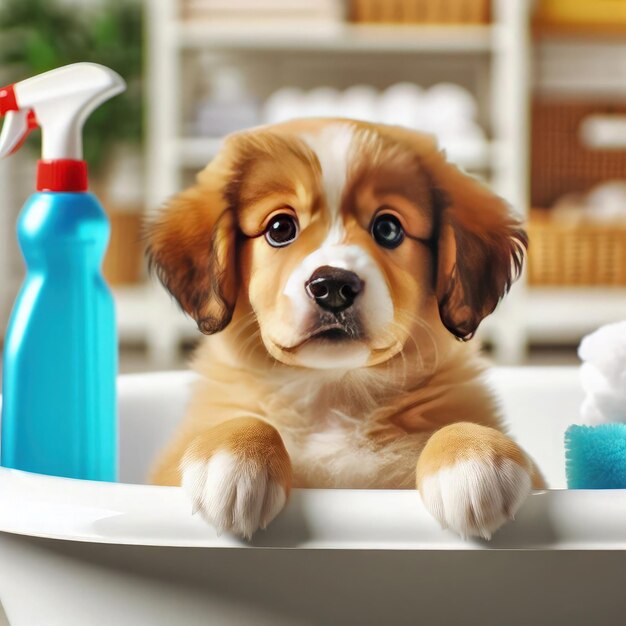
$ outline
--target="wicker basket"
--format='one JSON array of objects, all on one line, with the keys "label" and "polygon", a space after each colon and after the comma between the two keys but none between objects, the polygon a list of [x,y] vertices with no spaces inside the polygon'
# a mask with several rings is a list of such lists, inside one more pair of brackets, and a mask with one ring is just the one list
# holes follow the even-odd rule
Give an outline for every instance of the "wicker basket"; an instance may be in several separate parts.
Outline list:
[{"label": "wicker basket", "polygon": [[536,286],[626,286],[626,224],[602,224],[594,223],[572,224],[551,217],[547,210],[535,210],[531,212],[528,228],[530,242],[528,256],[528,279],[530,284]]},{"label": "wicker basket", "polygon": [[565,102],[536,100],[533,104],[532,119],[531,175],[531,206],[540,207],[549,207],[565,194],[575,192],[587,192],[594,186],[606,180],[626,178],[626,150],[602,150],[589,148],[582,144],[579,138],[580,125],[585,118],[593,114],[626,114],[626,105],[621,104],[590,102]]},{"label": "wicker basket", "polygon": [[381,23],[404,23],[459,24],[481,24],[488,23],[490,19],[490,0],[349,0],[349,12],[350,20],[354,22]]}]

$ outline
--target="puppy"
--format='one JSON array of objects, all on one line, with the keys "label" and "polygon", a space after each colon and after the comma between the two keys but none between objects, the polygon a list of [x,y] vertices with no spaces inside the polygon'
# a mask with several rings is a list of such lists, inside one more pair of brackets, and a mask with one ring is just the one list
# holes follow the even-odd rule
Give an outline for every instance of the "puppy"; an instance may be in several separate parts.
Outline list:
[{"label": "puppy", "polygon": [[469,340],[484,317],[491,313],[520,272],[528,238],[503,201],[447,161],[430,137],[397,127],[342,120],[297,120],[238,133],[227,138],[219,154],[198,176],[196,185],[172,199],[148,228],[148,255],[161,281],[207,337],[195,355],[193,367],[201,376],[179,431],[158,462],[152,477],[156,485],[183,485],[198,512],[218,529],[248,537],[271,521],[286,504],[291,487],[334,488],[418,488],[425,506],[441,524],[463,536],[488,537],[516,512],[532,488],[542,488],[542,478],[527,454],[504,433],[496,402],[482,379],[484,367]]}]

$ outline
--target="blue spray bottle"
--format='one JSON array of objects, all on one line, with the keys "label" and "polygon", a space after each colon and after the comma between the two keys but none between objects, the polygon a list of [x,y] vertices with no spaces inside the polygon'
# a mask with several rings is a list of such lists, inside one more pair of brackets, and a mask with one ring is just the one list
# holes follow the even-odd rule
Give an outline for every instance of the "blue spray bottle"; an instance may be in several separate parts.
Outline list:
[{"label": "blue spray bottle", "polygon": [[113,298],[102,276],[101,265],[109,235],[109,222],[98,200],[87,191],[87,169],[82,157],[82,125],[90,113],[106,100],[124,90],[124,82],[114,71],[96,64],[78,62],[0,89],[0,116],[6,116],[0,137],[0,158],[18,150],[29,131],[37,126],[42,128],[42,159],[38,162],[37,191],[25,204],[18,220],[17,235],[28,270],[13,310],[4,343],[1,438],[1,463],[4,467],[73,478],[114,481],[117,473],[117,428],[115,383],[117,364],[117,342]]}]

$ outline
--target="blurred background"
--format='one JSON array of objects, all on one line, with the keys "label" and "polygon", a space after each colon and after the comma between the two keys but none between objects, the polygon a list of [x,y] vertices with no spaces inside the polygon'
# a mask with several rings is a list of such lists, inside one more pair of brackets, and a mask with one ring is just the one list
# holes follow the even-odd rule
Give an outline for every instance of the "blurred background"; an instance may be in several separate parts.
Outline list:
[{"label": "blurred background", "polygon": [[[451,159],[492,186],[527,217],[531,240],[527,273],[501,308],[482,326],[479,338],[498,363],[573,363],[580,337],[604,323],[626,318],[626,2],[619,0],[224,0],[0,0],[0,84],[6,84],[73,61],[97,61],[115,69],[128,81],[128,91],[99,109],[86,124],[85,147],[94,191],[100,196],[112,222],[112,240],[103,268],[116,296],[122,371],[180,368],[200,334],[147,274],[140,240],[141,218],[183,187],[213,157],[224,134],[249,126],[303,116],[342,116],[400,124],[435,133]],[[39,136],[33,136],[29,148],[0,164],[0,337],[24,271],[13,231],[18,210],[33,189]]]}]

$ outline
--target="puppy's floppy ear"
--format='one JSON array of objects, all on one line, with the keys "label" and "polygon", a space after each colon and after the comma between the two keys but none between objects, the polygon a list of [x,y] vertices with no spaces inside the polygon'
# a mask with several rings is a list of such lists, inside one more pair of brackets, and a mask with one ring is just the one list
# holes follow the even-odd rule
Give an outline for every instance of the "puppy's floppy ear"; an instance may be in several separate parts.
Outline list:
[{"label": "puppy's floppy ear", "polygon": [[455,166],[447,162],[441,152],[435,151],[423,157],[422,163],[428,171],[435,188],[435,212],[439,226],[437,259],[436,291],[441,319],[446,328],[463,341],[470,339],[483,319],[492,312],[521,272],[528,238],[520,223],[510,212],[509,206],[475,179],[463,173]]},{"label": "puppy's floppy ear", "polygon": [[238,287],[238,275],[236,263],[236,246],[237,228],[234,210],[227,206],[219,179],[211,165],[198,178],[199,184],[183,192],[169,201],[158,217],[148,224],[147,231],[149,262],[163,284],[176,299],[184,311],[196,321],[202,333],[211,334],[220,331],[230,322],[236,302]]}]

